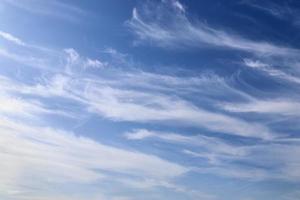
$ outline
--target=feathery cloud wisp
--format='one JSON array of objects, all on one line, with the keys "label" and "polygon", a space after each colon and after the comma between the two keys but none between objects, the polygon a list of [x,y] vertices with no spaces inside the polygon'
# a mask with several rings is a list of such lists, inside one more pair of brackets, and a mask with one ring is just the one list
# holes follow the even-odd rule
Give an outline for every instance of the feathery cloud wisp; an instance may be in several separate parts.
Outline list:
[{"label": "feathery cloud wisp", "polygon": [[14,43],[18,45],[25,46],[26,44],[20,39],[14,36],[9,33],[1,31],[0,32],[0,37],[2,37],[4,39]]},{"label": "feathery cloud wisp", "polygon": [[[204,47],[206,44],[214,47],[234,49],[257,54],[288,56],[294,56],[300,53],[298,50],[292,48],[280,46],[266,42],[253,41],[232,33],[228,33],[224,31],[216,29],[207,25],[190,21],[186,15],[185,9],[180,9],[183,5],[178,1],[164,1],[159,4],[147,4],[140,8],[134,8],[132,14],[132,18],[126,22],[127,26],[137,35],[140,41],[149,43],[156,46],[169,47],[177,47],[179,48],[183,46],[196,47]],[[179,7],[175,5],[182,5]]]}]

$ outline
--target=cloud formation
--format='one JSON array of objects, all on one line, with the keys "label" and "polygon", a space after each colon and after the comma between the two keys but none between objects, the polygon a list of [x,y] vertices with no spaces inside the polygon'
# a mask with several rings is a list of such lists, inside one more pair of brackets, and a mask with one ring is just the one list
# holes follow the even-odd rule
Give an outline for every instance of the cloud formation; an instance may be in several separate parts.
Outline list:
[{"label": "cloud formation", "polygon": [[[200,173],[207,173],[218,174],[222,176],[239,178],[244,179],[251,179],[256,181],[260,180],[277,179],[282,179],[292,181],[297,181],[299,177],[299,172],[298,168],[300,161],[297,156],[297,154],[292,153],[300,150],[297,140],[292,140],[288,142],[280,139],[268,144],[260,143],[253,145],[236,145],[228,143],[224,140],[217,138],[204,136],[200,134],[193,136],[182,135],[177,133],[153,131],[151,130],[139,129],[125,134],[125,137],[130,140],[142,141],[145,140],[164,141],[162,142],[177,144],[179,148],[183,148],[181,152],[196,159],[201,159],[202,163],[202,166],[194,169],[192,169]],[[243,166],[243,162],[256,167],[252,167],[248,168]],[[269,169],[272,167],[277,166],[273,169]],[[287,157],[283,155],[291,155]]]},{"label": "cloud formation", "polygon": [[[288,192],[294,190],[290,185],[299,185],[300,171],[298,125],[299,111],[299,50],[290,46],[278,45],[276,41],[251,40],[241,35],[218,28],[191,18],[189,7],[175,0],[164,0],[160,2],[148,2],[134,8],[130,19],[124,22],[135,35],[136,46],[128,48],[128,52],[121,52],[108,46],[97,51],[97,56],[91,56],[79,49],[62,47],[55,49],[32,45],[4,31],[0,32],[0,37],[5,41],[0,50],[1,66],[0,75],[0,160],[0,198],[16,200],[54,199],[65,200],[99,199],[108,200],[158,200],[162,199],[213,200],[228,198],[220,194],[233,194],[233,199],[243,199],[234,194],[248,188],[246,192],[265,191],[264,185],[270,182],[282,184]],[[169,53],[158,56],[166,56],[176,48],[181,50],[203,48],[242,55],[237,59],[221,65],[224,69],[202,66],[196,69],[180,66],[175,70],[173,66],[150,66],[130,54],[140,50],[140,43],[151,44],[155,48],[164,48]],[[31,12],[35,15],[62,18],[83,15],[81,9],[58,2],[39,2],[30,9],[26,3],[17,4],[11,0],[5,0],[7,5]],[[286,198],[294,198],[299,193],[290,193]],[[58,8],[57,12],[49,13],[53,8]],[[249,199],[256,195],[251,193]]]},{"label": "cloud formation", "polygon": [[14,0],[4,0],[3,2],[6,4],[28,12],[42,16],[50,17],[67,20],[73,22],[80,20],[80,18],[86,14],[87,14],[85,10],[84,10],[79,7],[66,3],[58,1],[48,1],[30,0],[26,0],[21,2]]},{"label": "cloud formation", "polygon": [[18,45],[25,46],[25,43],[20,39],[6,32],[0,31],[0,37],[2,37],[4,39],[14,43]]},{"label": "cloud formation", "polygon": [[134,8],[132,12],[132,17],[126,24],[138,37],[140,41],[149,43],[151,44],[169,48],[170,47],[198,47],[203,48],[209,46],[217,48],[226,48],[248,52],[256,54],[260,54],[282,56],[294,56],[300,52],[297,49],[281,46],[267,42],[253,41],[242,37],[237,34],[231,33],[213,28],[206,24],[199,22],[193,22],[187,17],[185,9],[183,9],[183,5],[178,1],[163,1],[159,4],[146,4],[140,8]]}]

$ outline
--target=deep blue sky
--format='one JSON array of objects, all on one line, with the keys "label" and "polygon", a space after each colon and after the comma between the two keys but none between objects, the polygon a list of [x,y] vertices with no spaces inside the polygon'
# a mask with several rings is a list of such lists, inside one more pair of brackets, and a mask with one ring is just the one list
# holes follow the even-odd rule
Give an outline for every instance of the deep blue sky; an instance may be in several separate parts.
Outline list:
[{"label": "deep blue sky", "polygon": [[84,200],[163,200],[167,199],[182,200],[295,200],[300,198],[300,87],[300,36],[300,1],[259,1],[251,0],[229,1],[185,0],[138,1],[96,0],[82,1],[2,0],[0,7],[0,198],[6,200]]}]

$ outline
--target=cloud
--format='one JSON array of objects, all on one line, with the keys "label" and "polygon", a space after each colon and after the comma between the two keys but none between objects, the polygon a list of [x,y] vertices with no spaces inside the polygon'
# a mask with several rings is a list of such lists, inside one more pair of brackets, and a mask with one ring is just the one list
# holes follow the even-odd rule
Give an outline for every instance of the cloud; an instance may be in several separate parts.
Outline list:
[{"label": "cloud", "polygon": [[300,15],[300,10],[295,6],[293,1],[288,2],[284,1],[280,2],[268,1],[252,1],[254,0],[248,0],[239,2],[243,5],[245,5],[255,9],[258,11],[261,11],[275,18],[283,21],[290,24],[294,25],[294,26],[299,28],[300,23],[299,13]]},{"label": "cloud", "polygon": [[29,0],[25,0],[21,2],[14,0],[3,0],[6,4],[14,7],[34,14],[56,18],[66,20],[71,22],[75,22],[79,20],[85,15],[87,14],[85,10],[76,6],[59,1],[51,1]]},{"label": "cloud", "polygon": [[288,74],[280,70],[274,69],[270,64],[264,63],[258,60],[244,59],[244,64],[249,67],[254,68],[254,69],[262,71],[266,73],[270,76],[281,79],[286,80],[290,82],[293,82],[298,84],[300,83],[300,79],[299,77]]},{"label": "cloud", "polygon": [[32,120],[37,119],[36,115],[39,114],[57,115],[66,117],[75,118],[76,118],[76,116],[73,112],[73,114],[66,112],[58,110],[52,109],[47,109],[41,102],[34,100],[23,99],[1,94],[0,97],[0,103],[2,106],[0,109],[1,113],[0,115],[2,116],[6,116],[8,115],[18,117],[25,119],[30,119]]},{"label": "cloud", "polygon": [[300,112],[300,103],[296,101],[287,100],[283,99],[273,99],[271,100],[259,100],[247,103],[224,104],[220,106],[226,110],[232,112],[250,112],[259,113],[274,114],[292,116],[299,116]]},{"label": "cloud", "polygon": [[7,49],[0,49],[0,56],[5,57],[14,61],[25,64],[26,65],[37,67],[44,66],[44,60],[40,59],[41,58],[33,57],[23,56],[19,54],[16,54],[6,50]]},{"label": "cloud", "polygon": [[246,39],[239,35],[216,29],[200,22],[196,23],[189,20],[185,12],[185,9],[181,9],[176,5],[183,5],[177,1],[163,1],[157,4],[149,3],[140,8],[134,8],[132,14],[132,18],[125,23],[138,37],[141,42],[147,42],[153,45],[165,47],[169,48],[174,47],[180,48],[185,47],[204,47],[210,46],[218,48],[226,48],[258,54],[282,56],[295,56],[300,52],[296,49],[276,45],[268,42],[254,41]]},{"label": "cloud", "polygon": [[255,1],[251,1],[247,0],[248,1],[241,1],[240,3],[244,5],[246,5],[264,12],[269,14],[277,18],[282,19],[286,19],[291,13],[292,15],[292,9],[286,4],[282,5],[270,2],[271,1],[266,1],[261,4],[261,2],[259,3]]},{"label": "cloud", "polygon": [[157,136],[157,134],[149,131],[147,130],[141,129],[143,130],[138,130],[134,132],[132,132],[126,133],[126,138],[130,140],[139,140],[144,139],[150,137]]},{"label": "cloud", "polygon": [[67,63],[65,67],[66,67],[66,71],[65,72],[69,74],[77,73],[79,69],[80,70],[83,69],[88,70],[89,68],[100,69],[101,69],[108,66],[109,65],[107,62],[103,62],[97,59],[85,58],[79,55],[79,54],[75,49],[71,48],[66,48],[68,49],[64,49],[65,54],[66,52],[66,57]]},{"label": "cloud", "polygon": [[[287,115],[296,115],[298,109],[293,109],[293,100],[278,99],[268,105],[270,100],[253,96],[236,86],[235,80],[229,80],[210,73],[181,75],[153,73],[135,69],[123,69],[111,67],[111,61],[107,61],[109,67],[105,68],[98,74],[93,73],[84,67],[86,63],[106,62],[80,55],[75,49],[70,48],[58,53],[60,60],[57,65],[47,65],[54,58],[48,57],[50,61],[45,64],[49,70],[43,70],[42,76],[38,73],[30,80],[18,80],[0,75],[0,101],[3,105],[0,123],[1,140],[0,157],[6,170],[1,170],[0,177],[3,181],[2,188],[18,199],[52,199],[54,192],[61,200],[70,198],[69,194],[59,195],[60,191],[47,191],[65,185],[77,191],[95,184],[98,190],[104,184],[109,184],[114,195],[122,192],[113,190],[116,188],[122,190],[145,193],[166,189],[176,193],[182,193],[194,199],[212,198],[175,183],[178,179],[185,178],[186,173],[195,173],[248,180],[266,180],[275,179],[295,181],[299,178],[298,143],[287,135],[282,138],[272,132],[270,127],[262,122],[264,118],[253,118],[247,120],[235,112],[245,112],[249,110],[274,113],[286,112]],[[64,124],[58,109],[71,116],[74,112],[81,115],[92,115],[95,119],[104,118],[112,123],[117,121],[133,122],[140,127],[147,125],[163,125],[167,128],[179,127],[183,129],[193,127],[206,133],[190,136],[185,133],[143,129],[136,129],[126,132],[125,136],[131,143],[140,142],[146,145],[164,141],[176,154],[176,158],[167,156],[169,152],[163,152],[164,157],[160,157],[158,148],[155,154],[144,153],[135,146],[126,147],[128,141],[110,144],[80,136],[74,131],[61,129],[59,124]],[[128,56],[112,49],[105,49],[107,53],[127,63]],[[261,62],[248,62],[249,67],[260,69],[269,66]],[[181,165],[180,155],[191,161],[189,166]],[[113,199],[104,192],[100,199]],[[52,113],[59,114],[59,119],[47,115]],[[239,102],[249,102],[250,109],[243,105]],[[16,54],[10,59],[17,59],[22,55]],[[40,198],[38,191],[48,195]],[[34,116],[40,120],[32,120],[27,116]],[[30,52],[32,56],[40,58],[35,52]],[[87,197],[76,196],[75,199],[87,199]],[[106,133],[92,135],[97,138]],[[55,67],[58,71],[50,71],[51,67]],[[72,125],[79,123],[71,119]],[[175,7],[181,13],[186,11]],[[36,62],[32,61],[30,65],[35,66]],[[94,192],[86,191],[87,196]],[[8,145],[15,141],[15,145]],[[225,138],[235,138],[230,140]]]},{"label": "cloud", "polygon": [[[208,111],[195,106],[190,103],[178,98],[171,98],[168,96],[162,94],[141,92],[142,91],[124,90],[108,87],[97,87],[90,84],[85,93],[89,103],[90,110],[105,117],[119,121],[148,122],[164,122],[171,121],[188,126],[201,127],[205,128],[211,131],[215,131],[228,134],[247,137],[268,138],[273,138],[272,134],[268,129],[268,128],[258,124],[245,122],[245,121],[218,113]],[[137,113],[134,115],[130,114],[132,113]]]},{"label": "cloud", "polygon": [[[37,187],[41,192],[51,185],[70,184],[84,184],[95,183],[100,180],[110,179],[107,172],[121,173],[121,174],[139,177],[145,179],[166,180],[182,175],[189,170],[183,166],[162,159],[155,156],[131,151],[102,144],[87,138],[75,136],[73,133],[49,127],[44,127],[33,124],[24,124],[20,121],[14,121],[11,119],[1,117],[0,121],[1,137],[1,144],[0,157],[2,161],[0,177],[1,177],[1,187],[7,187],[11,190],[16,190],[20,187],[26,190],[22,185],[24,184],[33,187]],[[31,180],[26,178],[31,176]]]},{"label": "cloud", "polygon": [[29,67],[35,69],[42,69],[45,71],[50,72],[54,72],[61,71],[59,61],[61,57],[52,52],[48,51],[48,49],[35,46],[29,45],[25,46],[27,47],[23,46],[18,49],[18,53],[15,52],[17,51],[12,50],[9,48],[0,48],[0,57],[4,58],[11,62],[16,63],[17,63],[23,67]]},{"label": "cloud", "polygon": [[68,48],[64,50],[68,56],[67,58],[68,62],[72,63],[76,63],[74,62],[78,61],[79,57],[79,55],[77,51],[74,49],[72,48]]},{"label": "cloud", "polygon": [[[141,175],[159,179],[163,179],[171,177],[175,177],[181,175],[187,171],[185,167],[163,160],[155,156],[130,151],[108,146],[84,137],[77,137],[72,133],[48,127],[42,127],[34,125],[30,126],[1,117],[2,140],[2,146],[11,157],[13,154],[26,162],[33,162],[40,161],[41,165],[45,163],[62,168],[61,170],[48,169],[54,173],[66,173],[60,177],[70,176],[79,181],[93,181],[98,177],[96,169],[100,169],[135,175]],[[64,171],[64,167],[85,172],[87,175]],[[168,167],[169,171],[161,170],[154,165]],[[14,144],[19,144],[14,147],[8,146],[10,140],[14,140]],[[64,165],[59,164],[64,160]],[[67,177],[64,181],[68,181]],[[24,155],[23,159],[20,157]],[[89,174],[92,176],[87,176]]]},{"label": "cloud", "polygon": [[[249,98],[244,101],[240,102],[228,103],[218,103],[219,107],[229,112],[244,113],[269,114],[278,118],[285,116],[299,116],[299,99],[297,95],[291,94],[289,92],[284,95],[279,95],[277,94],[271,98],[267,96],[263,98],[258,96],[258,97]],[[276,81],[281,84],[285,82],[287,83],[283,84],[287,87],[300,84],[300,79],[296,67],[294,65],[297,61],[291,61],[287,58],[282,60],[283,65],[282,70],[277,69],[272,65],[277,61],[268,60],[268,59],[264,62],[260,60],[248,59],[243,59],[243,65],[244,65],[258,72],[263,73],[267,75],[267,79],[270,78]],[[288,70],[292,72],[287,73],[283,70]],[[288,67],[291,62],[293,62],[292,66]],[[280,62],[276,62],[279,63],[276,65],[280,65]]]},{"label": "cloud", "polygon": [[125,137],[130,140],[139,141],[147,140],[147,144],[156,143],[159,141],[163,141],[174,145],[175,149],[195,159],[195,163],[201,162],[201,164],[193,166],[192,169],[200,173],[204,173],[217,174],[221,176],[260,181],[261,180],[267,180],[276,179],[292,181],[298,181],[299,173],[298,167],[300,163],[300,161],[297,156],[297,152],[300,151],[299,144],[299,140],[295,139],[288,140],[284,139],[277,139],[267,143],[258,141],[256,144],[237,144],[231,141],[214,137],[209,137],[200,134],[188,137],[186,133],[181,134],[177,133],[156,131],[143,129],[139,129],[125,133]]},{"label": "cloud", "polygon": [[[148,178],[157,182],[168,181],[168,180],[181,175],[188,171],[188,168],[162,159],[156,156],[149,155],[130,150],[121,149],[103,144],[87,138],[75,136],[74,133],[46,126],[48,122],[43,116],[44,113],[52,113],[56,111],[49,108],[46,109],[40,102],[36,102],[26,98],[22,98],[9,97],[8,94],[16,96],[20,95],[19,90],[26,89],[23,85],[1,76],[1,96],[0,101],[2,105],[0,119],[1,143],[0,158],[2,161],[0,177],[2,181],[0,187],[5,189],[8,193],[16,199],[38,199],[38,193],[43,194],[43,198],[47,198],[47,188],[66,183],[70,185],[90,184],[109,179],[115,176],[108,173],[124,174],[121,177],[129,176],[147,180]],[[168,172],[157,170],[163,165],[169,169]],[[165,187],[161,183],[153,186]],[[117,175],[114,179],[121,184]],[[59,91],[59,84],[55,91]],[[34,181],[28,181],[27,177],[32,177],[29,179]],[[62,82],[58,78],[56,82]],[[22,186],[27,184],[29,188]],[[147,167],[143,165],[147,162]],[[43,124],[43,126],[37,124],[39,123]],[[29,194],[33,190],[33,194]],[[60,197],[64,199],[68,197]],[[31,120],[35,118],[38,120]],[[12,146],[8,144],[15,144]]]},{"label": "cloud", "polygon": [[9,33],[1,31],[0,32],[0,37],[2,37],[4,39],[14,43],[18,45],[25,46],[26,44],[20,39],[14,36]]},{"label": "cloud", "polygon": [[[82,136],[77,136],[72,132],[53,127],[53,126],[43,114],[61,114],[65,112],[71,115],[65,104],[61,113],[57,113],[56,109],[45,107],[44,102],[49,106],[53,104],[38,97],[59,97],[79,99],[73,98],[77,96],[65,92],[70,79],[63,76],[58,76],[51,80],[51,90],[40,87],[38,85],[33,87],[13,80],[4,76],[0,76],[1,87],[0,100],[2,105],[0,119],[1,144],[0,157],[2,164],[0,167],[0,175],[1,181],[0,188],[4,188],[5,192],[0,194],[6,196],[11,196],[15,199],[39,199],[39,194],[46,199],[51,197],[51,193],[48,188],[58,187],[63,184],[67,184],[71,187],[79,187],[84,185],[108,182],[114,179],[114,185],[118,185],[123,184],[121,180],[127,179],[131,180],[135,178],[143,181],[152,180],[155,184],[146,187],[166,187],[166,185],[159,183],[166,183],[175,178],[182,176],[189,171],[189,168],[158,157],[158,156],[143,153],[132,150],[128,150],[107,145]],[[61,199],[67,199],[67,196],[61,196]],[[58,196],[60,192],[55,191]]]},{"label": "cloud", "polygon": [[[268,139],[275,136],[266,127],[255,123],[251,123],[222,114],[208,111],[195,106],[192,104],[179,98],[172,98],[163,94],[141,91],[123,89],[112,87],[101,81],[99,83],[86,80],[68,78],[60,75],[55,77],[46,85],[39,85],[32,87],[23,87],[23,93],[45,96],[53,96],[66,98],[85,105],[88,111],[116,121],[128,121],[145,123],[146,122],[158,122],[162,123],[170,121],[176,122],[185,126],[202,127],[211,131],[215,131],[228,134],[247,137],[252,137]],[[134,116],[130,113],[136,113]]]},{"label": "cloud", "polygon": [[[198,86],[206,87],[210,90],[203,90],[200,94],[209,96],[214,95],[221,97],[225,95],[231,94],[243,99],[252,97],[230,86],[223,80],[215,76],[191,77],[181,77],[147,73],[134,71],[123,74],[122,70],[113,70],[114,76],[118,77],[117,81],[112,81],[100,76],[94,77],[83,71],[86,59],[73,49],[65,49],[65,55],[66,63],[64,72],[56,73],[48,78],[37,84],[29,87],[24,84],[20,90],[25,94],[30,94],[47,97],[65,98],[81,104],[90,112],[115,121],[127,121],[143,123],[149,122],[153,123],[157,122],[162,123],[175,122],[180,125],[203,128],[208,130],[237,136],[250,137],[269,139],[275,136],[268,128],[260,124],[248,122],[237,118],[196,106],[192,102],[184,100],[181,95],[185,96],[193,92],[199,92]],[[169,92],[178,90],[176,88],[188,88],[184,91],[188,94],[169,95]],[[129,88],[131,83],[136,89]],[[136,87],[136,82],[140,82],[139,87]],[[137,113],[134,115],[130,114],[133,112]],[[78,76],[83,73],[85,75]],[[215,88],[212,91],[211,87]]]},{"label": "cloud", "polygon": [[[216,153],[226,155],[237,156],[242,155],[245,153],[243,148],[240,148],[236,146],[231,145],[220,139],[215,137],[210,137],[199,134],[195,136],[188,136],[180,134],[164,132],[148,130],[144,129],[138,129],[131,132],[127,132],[125,135],[126,138],[130,140],[143,140],[149,138],[157,138],[157,139],[171,143],[180,144],[184,144],[188,146],[188,147],[195,146],[201,147],[210,153]],[[188,150],[185,151],[188,152]]]},{"label": "cloud", "polygon": [[96,59],[94,60],[93,60],[89,58],[86,60],[86,63],[84,65],[85,68],[102,68],[107,66],[109,64],[105,63],[101,62],[101,61]]},{"label": "cloud", "polygon": [[[158,142],[156,140],[176,144],[180,144],[185,146],[175,146],[175,149],[195,159],[194,163],[202,162],[199,165],[195,164],[192,169],[202,174],[216,174],[221,176],[235,178],[259,181],[277,179],[277,180],[298,181],[299,172],[298,168],[300,161],[293,152],[298,152],[300,149],[298,145],[299,141],[295,140],[275,140],[269,143],[258,142],[255,144],[229,144],[228,141],[213,137],[209,137],[201,135],[191,136],[186,136],[186,134],[182,134],[166,132],[163,132],[141,129],[124,134],[128,139],[138,141],[148,139],[146,144]],[[152,142],[150,139],[157,139]]]},{"label": "cloud", "polygon": [[180,12],[184,13],[186,11],[184,5],[180,3],[180,2],[176,0],[172,0],[171,2],[174,8],[177,8]]}]

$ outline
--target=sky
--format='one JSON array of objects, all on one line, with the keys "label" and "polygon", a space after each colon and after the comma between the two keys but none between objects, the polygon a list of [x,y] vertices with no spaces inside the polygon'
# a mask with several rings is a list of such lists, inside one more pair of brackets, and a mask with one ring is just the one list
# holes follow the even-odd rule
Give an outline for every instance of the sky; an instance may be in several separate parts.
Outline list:
[{"label": "sky", "polygon": [[300,24],[300,2],[296,0],[277,1],[239,0],[147,0],[143,1],[125,0],[90,0],[86,1],[72,0],[0,0],[0,200],[156,200],[296,200],[300,198]]}]

